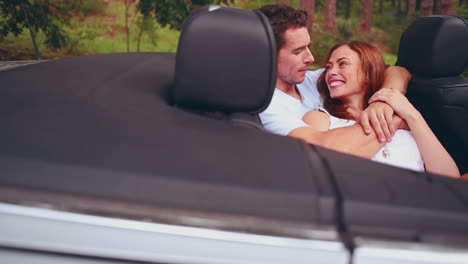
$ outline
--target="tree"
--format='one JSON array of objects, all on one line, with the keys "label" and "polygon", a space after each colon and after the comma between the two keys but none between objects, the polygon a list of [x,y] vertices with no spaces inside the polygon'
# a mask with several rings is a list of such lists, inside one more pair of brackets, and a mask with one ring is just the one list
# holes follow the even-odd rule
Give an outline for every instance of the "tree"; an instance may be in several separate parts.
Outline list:
[{"label": "tree", "polygon": [[433,4],[433,0],[421,0],[420,15],[421,17],[428,16],[432,15]]},{"label": "tree", "polygon": [[439,14],[450,15],[456,15],[457,0],[445,0],[441,1],[439,0],[438,11]]},{"label": "tree", "polygon": [[223,4],[228,5],[234,0],[140,0],[137,5],[137,9],[145,16],[154,16],[158,22],[162,26],[168,26],[175,29],[180,30],[182,27],[184,19],[186,18],[193,9],[210,4]]},{"label": "tree", "polygon": [[402,7],[401,0],[397,0],[397,8],[396,6],[397,10],[397,15],[401,15],[402,13]]},{"label": "tree", "polygon": [[130,32],[128,24],[129,15],[129,11],[132,0],[124,0],[125,8],[125,26],[126,38],[126,42],[127,52],[130,52]]},{"label": "tree", "polygon": [[326,0],[325,15],[325,27],[327,31],[334,31],[336,28],[336,0]]},{"label": "tree", "polygon": [[63,8],[53,2],[47,1],[10,0],[6,1],[0,1],[0,25],[0,40],[11,34],[12,34],[16,37],[20,35],[26,27],[29,30],[37,59],[41,59],[40,52],[37,43],[35,33],[39,31],[44,32],[45,36],[44,44],[49,48],[55,50],[64,46],[67,42],[67,32],[61,27],[61,23],[65,23],[68,22],[69,16],[68,12]]},{"label": "tree", "polygon": [[345,18],[348,19],[350,18],[351,12],[351,0],[345,0],[346,7],[345,8]]},{"label": "tree", "polygon": [[290,0],[278,0],[277,3],[280,4],[290,5]]},{"label": "tree", "polygon": [[416,0],[408,0],[408,5],[407,14],[408,16],[412,16],[414,13],[416,9]]},{"label": "tree", "polygon": [[362,32],[370,32],[370,30],[372,23],[372,13],[374,5],[374,0],[362,0],[361,15],[361,19],[360,28]]},{"label": "tree", "polygon": [[301,0],[300,3],[300,9],[304,10],[308,12],[308,20],[307,27],[310,33],[312,30],[312,29],[314,21],[315,9],[315,0]]}]

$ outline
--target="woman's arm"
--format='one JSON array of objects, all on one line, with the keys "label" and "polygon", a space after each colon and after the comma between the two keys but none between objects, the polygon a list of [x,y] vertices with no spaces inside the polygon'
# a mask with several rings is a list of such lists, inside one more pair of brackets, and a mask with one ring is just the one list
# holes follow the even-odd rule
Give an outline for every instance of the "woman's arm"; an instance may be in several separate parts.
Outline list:
[{"label": "woman's arm", "polygon": [[450,155],[445,149],[430,128],[420,113],[408,100],[402,93],[394,89],[381,89],[370,99],[373,101],[382,101],[389,104],[401,118],[405,120],[415,139],[424,161],[426,169],[429,172],[452,177],[459,177],[460,173],[456,164]]}]

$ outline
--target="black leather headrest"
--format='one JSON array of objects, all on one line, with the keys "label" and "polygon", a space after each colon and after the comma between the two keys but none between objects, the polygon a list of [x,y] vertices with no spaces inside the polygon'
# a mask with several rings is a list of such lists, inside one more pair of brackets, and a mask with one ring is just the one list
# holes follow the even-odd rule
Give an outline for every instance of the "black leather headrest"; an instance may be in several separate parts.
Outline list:
[{"label": "black leather headrest", "polygon": [[441,16],[430,16],[417,19],[413,23],[402,35],[399,48],[397,65],[405,67],[412,72],[421,75],[433,77],[443,77],[459,75],[466,67],[468,63],[468,23],[462,18],[455,16],[439,15]]},{"label": "black leather headrest", "polygon": [[173,103],[178,106],[206,111],[235,112],[244,112],[257,113],[263,111],[269,103],[273,94],[276,77],[276,46],[273,33],[268,20],[260,12],[223,7],[212,6],[195,10],[186,20],[180,37],[176,60],[176,70],[173,91]]}]

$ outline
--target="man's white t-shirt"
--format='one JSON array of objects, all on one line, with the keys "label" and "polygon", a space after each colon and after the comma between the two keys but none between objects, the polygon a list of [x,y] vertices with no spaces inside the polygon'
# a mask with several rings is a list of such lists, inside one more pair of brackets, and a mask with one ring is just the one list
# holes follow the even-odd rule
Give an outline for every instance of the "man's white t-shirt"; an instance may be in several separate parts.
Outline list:
[{"label": "man's white t-shirt", "polygon": [[[276,88],[271,102],[266,110],[259,114],[263,124],[267,131],[281,135],[286,135],[296,128],[310,126],[301,120],[308,111],[320,109],[330,116],[330,129],[354,125],[356,121],[342,119],[332,116],[322,108],[322,101],[318,92],[316,83],[318,78],[324,69],[307,72],[304,82],[296,85],[302,98],[302,102]],[[414,170],[419,171],[424,171],[424,162],[411,132],[402,130],[397,130],[391,142],[388,142],[372,159],[372,160],[387,164]]]},{"label": "man's white t-shirt", "polygon": [[321,106],[322,106],[322,101],[317,90],[317,79],[323,71],[321,68],[320,70],[308,71],[306,73],[304,82],[296,85],[303,101],[301,101],[287,94],[276,88],[275,89],[273,97],[269,106],[261,113],[259,115],[263,125],[267,131],[281,135],[286,135],[296,128],[310,126],[302,121],[304,114]]}]

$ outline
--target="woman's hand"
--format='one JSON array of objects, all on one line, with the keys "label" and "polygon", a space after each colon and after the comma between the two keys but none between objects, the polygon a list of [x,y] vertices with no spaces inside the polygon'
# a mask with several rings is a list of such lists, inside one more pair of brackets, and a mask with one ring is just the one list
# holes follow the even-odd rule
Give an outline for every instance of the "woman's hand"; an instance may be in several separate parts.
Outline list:
[{"label": "woman's hand", "polygon": [[379,101],[384,102],[388,104],[392,107],[396,114],[406,121],[409,122],[414,119],[419,118],[420,114],[417,110],[401,92],[397,90],[389,88],[383,88],[375,93],[369,100],[369,103],[371,103]]}]

